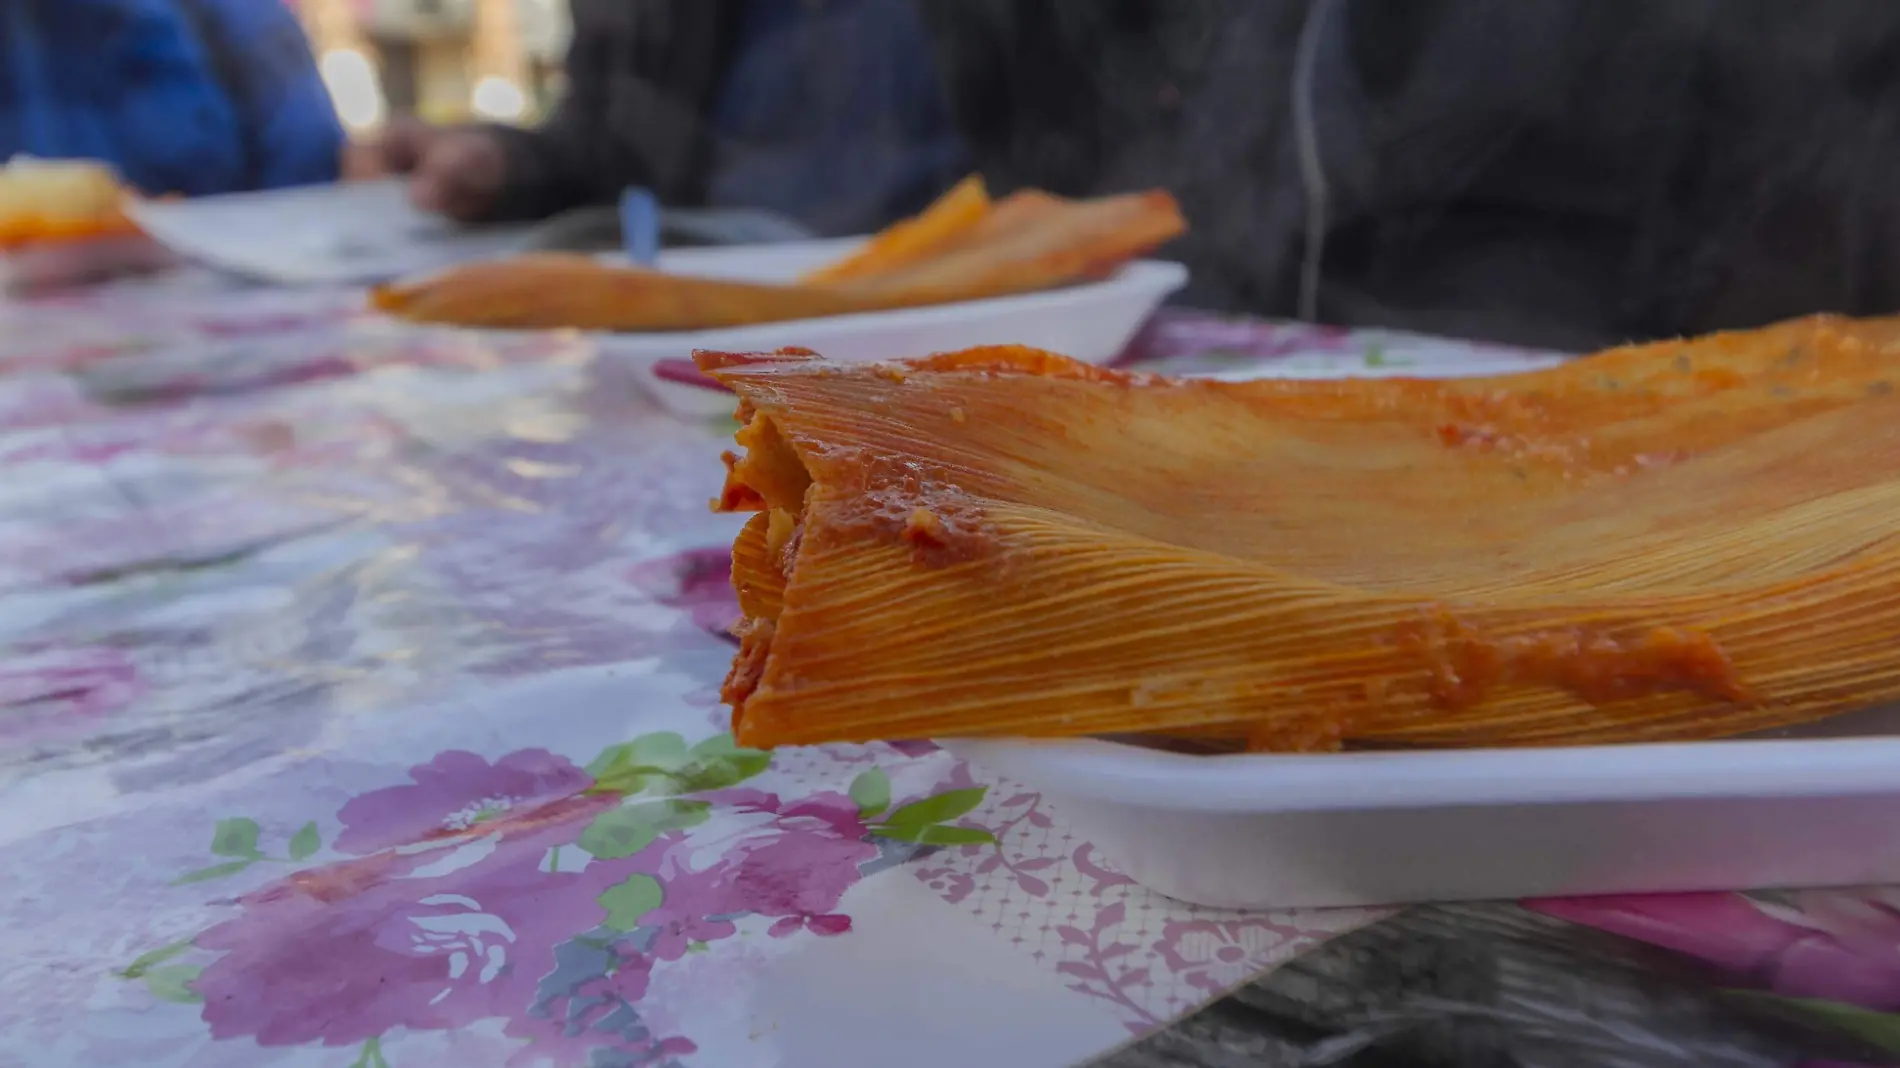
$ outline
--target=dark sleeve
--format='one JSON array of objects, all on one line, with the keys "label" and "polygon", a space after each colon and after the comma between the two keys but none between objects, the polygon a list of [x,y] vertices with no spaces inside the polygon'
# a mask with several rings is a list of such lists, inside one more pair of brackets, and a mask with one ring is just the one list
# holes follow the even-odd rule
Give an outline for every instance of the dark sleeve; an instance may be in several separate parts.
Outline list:
[{"label": "dark sleeve", "polygon": [[975,166],[997,194],[1028,185],[1067,195],[1085,195],[1102,155],[1101,101],[1095,85],[1095,71],[1085,52],[1090,34],[1079,36],[1060,17],[1059,5],[1038,0],[917,0],[917,5],[944,87],[950,114]]},{"label": "dark sleeve", "polygon": [[612,203],[627,186],[651,187],[670,203],[687,197],[705,150],[703,99],[718,60],[721,1],[702,0],[572,0],[573,32],[564,68],[568,89],[552,115],[539,128],[490,127],[505,147],[507,180],[495,219],[538,219],[577,206]]},{"label": "dark sleeve", "polygon": [[295,14],[280,0],[189,0],[183,6],[192,16],[210,64],[231,104],[242,136],[245,159],[244,188],[265,189],[335,181],[339,177],[344,134]]},{"label": "dark sleeve", "polygon": [[631,182],[639,182],[641,169],[638,159],[629,157],[623,145],[614,143],[607,114],[608,80],[615,75],[609,58],[621,43],[612,39],[621,20],[603,0],[572,0],[572,33],[564,65],[565,95],[540,128],[528,129],[498,125],[488,127],[502,142],[506,156],[506,185],[494,214],[497,219],[535,219],[599,199],[595,191],[607,183],[600,180],[599,168],[604,165]]},{"label": "dark sleeve", "polygon": [[1163,254],[1188,263],[1195,278],[1183,299],[1219,309],[1284,312],[1292,308],[1305,199],[1289,127],[1292,60],[1309,4],[1255,0],[919,0],[956,122],[976,165],[996,193],[1032,186],[1067,196],[1093,196],[1159,187],[1173,192],[1186,211],[1191,231]]},{"label": "dark sleeve", "polygon": [[[1187,263],[1194,277],[1182,300],[1223,311],[1329,316],[1327,295],[1351,296],[1327,278],[1336,264],[1377,274],[1381,263],[1355,264],[1413,241],[1411,232],[1388,234],[1391,218],[1432,228],[1448,206],[1492,178],[1500,157],[1518,145],[1527,109],[1566,99],[1567,38],[1561,33],[1579,8],[1623,9],[1623,5],[1580,5],[1568,0],[918,0],[942,66],[953,114],[983,174],[1001,191],[1028,185],[1075,197],[1165,187],[1181,202],[1191,230],[1163,254]],[[1495,41],[1525,42],[1541,45],[1497,49]]]}]

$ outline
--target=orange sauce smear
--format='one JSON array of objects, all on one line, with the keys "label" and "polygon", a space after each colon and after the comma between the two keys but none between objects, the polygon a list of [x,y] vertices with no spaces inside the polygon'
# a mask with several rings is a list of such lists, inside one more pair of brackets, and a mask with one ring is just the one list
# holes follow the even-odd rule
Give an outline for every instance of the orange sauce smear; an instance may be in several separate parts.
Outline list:
[{"label": "orange sauce smear", "polygon": [[1578,627],[1562,627],[1503,637],[1490,637],[1442,609],[1401,630],[1400,645],[1425,660],[1433,703],[1452,712],[1475,707],[1500,685],[1542,685],[1562,688],[1593,705],[1668,692],[1690,692],[1730,703],[1747,703],[1753,699],[1736,674],[1733,663],[1710,636],[1697,630],[1664,626],[1619,632]]}]

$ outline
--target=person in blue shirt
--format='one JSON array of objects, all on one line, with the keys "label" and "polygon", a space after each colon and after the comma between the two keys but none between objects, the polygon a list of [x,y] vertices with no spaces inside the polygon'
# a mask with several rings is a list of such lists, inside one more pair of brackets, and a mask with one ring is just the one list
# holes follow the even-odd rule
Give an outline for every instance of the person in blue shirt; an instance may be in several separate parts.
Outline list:
[{"label": "person in blue shirt", "polygon": [[45,158],[91,159],[111,164],[131,186],[149,195],[203,195],[335,181],[339,175],[345,138],[298,21],[282,0],[0,0],[0,159],[22,154]]},{"label": "person in blue shirt", "polygon": [[434,128],[412,123],[393,127],[384,145],[388,169],[409,175],[418,205],[466,221],[535,219],[585,205],[612,204],[626,187],[644,187],[668,207],[764,209],[826,236],[874,230],[920,209],[964,174],[965,156],[911,0],[572,0],[573,37],[566,63],[567,94],[547,121],[535,130],[486,125]]}]

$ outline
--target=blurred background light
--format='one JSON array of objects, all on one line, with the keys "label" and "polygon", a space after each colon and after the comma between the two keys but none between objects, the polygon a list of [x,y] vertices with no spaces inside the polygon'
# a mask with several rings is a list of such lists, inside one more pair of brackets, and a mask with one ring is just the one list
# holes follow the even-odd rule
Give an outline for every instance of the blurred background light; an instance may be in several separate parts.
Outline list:
[{"label": "blurred background light", "polygon": [[528,112],[528,98],[520,85],[510,79],[499,76],[488,76],[480,79],[471,94],[470,102],[471,110],[477,117],[493,121],[512,122],[522,119]]},{"label": "blurred background light", "polygon": [[382,125],[387,113],[386,102],[375,66],[365,52],[352,48],[337,48],[324,51],[318,64],[321,76],[332,98],[340,120],[352,132],[370,131]]},{"label": "blurred background light", "polygon": [[358,140],[373,136],[389,119],[410,113],[440,125],[474,120],[529,125],[544,115],[562,90],[561,63],[571,31],[567,0],[287,0],[298,11],[341,119]]}]

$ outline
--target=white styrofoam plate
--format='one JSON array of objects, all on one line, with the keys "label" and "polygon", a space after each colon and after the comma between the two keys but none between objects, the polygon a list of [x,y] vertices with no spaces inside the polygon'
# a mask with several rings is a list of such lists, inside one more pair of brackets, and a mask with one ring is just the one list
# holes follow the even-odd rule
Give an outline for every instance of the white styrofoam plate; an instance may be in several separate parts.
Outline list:
[{"label": "white styrofoam plate", "polygon": [[326,285],[378,281],[440,269],[462,262],[523,252],[534,247],[534,226],[463,227],[413,208],[400,178],[239,193],[175,201],[137,201],[128,206],[128,214],[152,239],[184,258],[242,277],[288,285]]},{"label": "white styrofoam plate", "polygon": [[[942,745],[988,771],[1044,793],[1117,867],[1150,889],[1196,904],[1240,908],[1324,907],[1599,894],[1861,885],[1900,881],[1900,709],[1876,709],[1755,738],[1686,743],[1501,750],[1432,750],[1300,755],[1183,755],[1102,740],[951,739]],[[1409,372],[1448,377],[1526,369],[1525,359],[1461,359]],[[1300,376],[1287,360],[1218,374],[1223,379]]]},{"label": "white styrofoam plate", "polygon": [[[1176,263],[1137,260],[1104,281],[1054,290],[929,307],[848,315],[709,331],[600,337],[603,352],[643,363],[642,379],[666,407],[682,415],[707,416],[731,412],[733,396],[698,376],[690,366],[691,353],[698,349],[750,352],[802,345],[835,360],[858,362],[894,359],[989,344],[1020,344],[1050,349],[1090,363],[1105,363],[1121,354],[1150,313],[1188,281],[1187,269]],[[680,273],[761,281],[786,281],[847,253],[862,238],[781,244],[673,250],[661,254],[659,269]]]},{"label": "white styrofoam plate", "polygon": [[1148,888],[1190,903],[1237,908],[1326,907],[1601,894],[1866,885],[1900,879],[1900,737],[1808,738],[1572,748],[1269,755],[1188,756],[1102,741],[948,740],[945,748],[995,774],[1041,791],[1121,870]]}]

